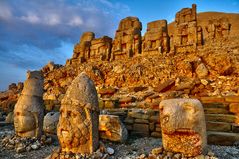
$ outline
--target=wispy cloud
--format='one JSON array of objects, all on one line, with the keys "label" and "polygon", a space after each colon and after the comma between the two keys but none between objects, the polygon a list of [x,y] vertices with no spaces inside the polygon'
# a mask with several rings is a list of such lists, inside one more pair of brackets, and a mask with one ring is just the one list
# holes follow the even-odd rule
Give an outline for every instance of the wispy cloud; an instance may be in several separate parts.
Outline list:
[{"label": "wispy cloud", "polygon": [[[102,36],[104,35],[113,36],[118,24],[119,20],[129,14],[129,7],[119,2],[115,3],[105,0],[43,0],[39,1],[17,0],[0,0],[0,7],[0,62],[6,62],[13,66],[23,70],[32,69],[38,69],[44,65],[50,60],[52,60],[58,63],[64,64],[66,59],[72,56],[72,52],[73,48],[65,47],[63,46],[73,46],[79,39],[83,31],[91,31],[95,32],[97,36]],[[0,89],[6,84],[0,80]],[[1,72],[5,71],[4,68],[0,68]]]}]

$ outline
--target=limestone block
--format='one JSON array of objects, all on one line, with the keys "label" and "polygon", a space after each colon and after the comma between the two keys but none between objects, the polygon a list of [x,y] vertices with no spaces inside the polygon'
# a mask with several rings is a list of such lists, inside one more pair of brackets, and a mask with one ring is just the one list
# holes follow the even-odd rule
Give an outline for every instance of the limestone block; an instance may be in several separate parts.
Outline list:
[{"label": "limestone block", "polygon": [[216,131],[223,132],[227,132],[231,131],[232,127],[230,123],[220,122],[206,122],[207,131]]},{"label": "limestone block", "polygon": [[207,133],[208,143],[210,144],[221,145],[228,146],[232,145],[236,142],[239,141],[239,134],[237,133],[220,132],[214,132],[210,131],[208,132]]},{"label": "limestone block", "polygon": [[202,103],[224,103],[225,101],[226,100],[222,97],[201,97],[200,100]]},{"label": "limestone block", "polygon": [[233,113],[239,114],[239,103],[231,103],[229,106],[229,111]]},{"label": "limestone block", "polygon": [[60,114],[59,121],[57,128],[57,134],[61,148],[61,152],[85,154],[90,154],[96,151],[99,145],[99,133],[98,129],[99,121],[99,115],[98,98],[96,89],[94,84],[92,80],[83,72],[76,77],[72,82],[72,83],[68,88],[64,97],[61,102]]},{"label": "limestone block", "polygon": [[43,107],[43,76],[41,72],[39,71],[31,71],[33,72],[28,71],[27,74],[27,78],[25,82],[24,83],[24,87],[22,92],[15,106],[14,111],[14,124],[15,130],[17,135],[21,137],[40,137],[42,133],[43,125],[44,108]]},{"label": "limestone block", "polygon": [[210,121],[221,122],[234,123],[236,119],[236,116],[235,115],[227,114],[207,114],[205,115],[206,121]]},{"label": "limestone block", "polygon": [[125,142],[127,140],[128,136],[128,132],[126,128],[122,122],[120,120],[118,116],[114,115],[100,115],[99,118],[99,124],[100,138],[110,140],[110,141]]},{"label": "limestone block", "polygon": [[204,113],[203,108],[199,100],[193,99],[168,99],[170,100],[165,100],[160,103],[160,120],[162,132],[162,136],[163,146],[167,151],[182,153],[186,156],[196,156],[202,154],[205,149],[207,144],[206,133],[206,127]]},{"label": "limestone block", "polygon": [[206,108],[205,106],[204,110],[205,114],[229,114],[229,111],[227,109],[223,108]]},{"label": "limestone block", "polygon": [[239,103],[239,97],[237,96],[227,96],[229,97],[225,97],[225,101],[227,102],[234,103]]},{"label": "limestone block", "polygon": [[134,124],[133,126],[133,130],[137,132],[149,132],[149,125],[147,124]]},{"label": "limestone block", "polygon": [[161,138],[162,137],[162,133],[160,132],[152,132],[151,135],[152,137]]},{"label": "limestone block", "polygon": [[60,116],[59,112],[50,112],[48,113],[44,116],[43,127],[44,132],[51,134],[52,134],[56,135],[57,133],[57,126],[59,119],[59,114]]}]

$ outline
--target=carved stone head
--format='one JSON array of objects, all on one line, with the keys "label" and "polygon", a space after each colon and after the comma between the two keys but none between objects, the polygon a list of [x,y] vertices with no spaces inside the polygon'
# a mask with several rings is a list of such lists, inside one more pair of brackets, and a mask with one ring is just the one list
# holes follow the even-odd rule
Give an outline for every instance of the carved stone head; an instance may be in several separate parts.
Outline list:
[{"label": "carved stone head", "polygon": [[23,90],[15,106],[14,111],[14,124],[15,130],[17,135],[23,137],[40,137],[42,133],[43,115],[44,115],[43,104],[43,98],[42,100],[43,92],[43,77],[41,72],[39,71],[34,71],[32,72],[28,72],[27,75],[27,80],[25,81]]},{"label": "carved stone head", "polygon": [[205,148],[207,143],[206,137],[206,130],[204,113],[203,108],[199,100],[193,99],[168,99],[170,100],[165,100],[160,103],[160,121],[162,130],[162,134],[163,144],[164,148],[169,151],[184,153],[184,155],[189,156],[195,156],[199,155],[203,152]]},{"label": "carved stone head", "polygon": [[60,116],[57,131],[58,138],[60,143],[62,152],[68,152],[84,154],[90,154],[94,152],[98,147],[99,134],[98,129],[99,118],[98,107],[98,98],[96,90],[93,81],[89,79],[89,77],[84,73],[82,73],[74,79],[72,83],[69,87],[64,98],[63,97],[62,104],[60,110]]}]

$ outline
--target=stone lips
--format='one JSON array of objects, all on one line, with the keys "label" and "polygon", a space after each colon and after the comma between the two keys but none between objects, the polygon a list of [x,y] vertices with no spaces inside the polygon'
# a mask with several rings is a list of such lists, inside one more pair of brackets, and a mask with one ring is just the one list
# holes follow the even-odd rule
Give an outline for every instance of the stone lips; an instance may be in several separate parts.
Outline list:
[{"label": "stone lips", "polygon": [[43,95],[43,76],[41,72],[39,71],[35,71],[31,72],[27,72],[27,79],[24,83],[24,87],[22,93],[19,98],[15,106],[14,111],[14,124],[15,130],[17,135],[21,137],[40,137],[42,133],[43,121],[44,114],[43,101],[42,97]]},{"label": "stone lips", "polygon": [[200,102],[196,99],[168,99],[170,100],[165,100],[160,103],[160,120],[162,131],[162,136],[163,146],[166,150],[174,152],[178,152],[190,157],[199,155],[205,151],[207,143],[206,127],[204,113],[203,108]]},{"label": "stone lips", "polygon": [[84,154],[90,154],[94,152],[98,148],[99,142],[99,134],[98,130],[99,120],[99,115],[98,98],[96,90],[94,84],[85,73],[82,73],[76,77],[72,82],[67,91],[62,101],[62,104],[60,110],[60,116],[57,131],[58,138],[60,143],[62,152],[68,152]]}]

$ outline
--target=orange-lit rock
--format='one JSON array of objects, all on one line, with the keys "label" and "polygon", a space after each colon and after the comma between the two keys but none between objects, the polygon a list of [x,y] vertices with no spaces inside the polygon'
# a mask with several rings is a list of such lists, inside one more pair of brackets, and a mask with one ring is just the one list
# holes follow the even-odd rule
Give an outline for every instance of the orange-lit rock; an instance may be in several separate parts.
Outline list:
[{"label": "orange-lit rock", "polygon": [[99,126],[100,136],[102,139],[106,139],[111,141],[124,142],[126,141],[128,136],[128,132],[126,128],[121,121],[120,122],[119,116],[113,115],[100,115],[99,118]]}]

